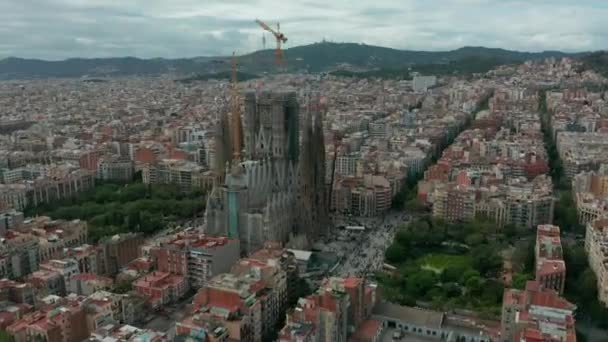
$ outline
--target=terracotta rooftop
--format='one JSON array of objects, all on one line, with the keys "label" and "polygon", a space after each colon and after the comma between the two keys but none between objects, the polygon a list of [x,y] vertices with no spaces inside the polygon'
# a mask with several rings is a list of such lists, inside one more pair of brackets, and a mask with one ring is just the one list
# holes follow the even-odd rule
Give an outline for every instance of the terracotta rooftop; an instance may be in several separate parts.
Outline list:
[{"label": "terracotta rooftop", "polygon": [[165,288],[171,286],[175,286],[184,281],[184,277],[168,273],[155,271],[153,273],[145,275],[134,282],[134,286],[142,287],[161,288]]},{"label": "terracotta rooftop", "polygon": [[83,281],[101,281],[111,283],[114,281],[110,278],[101,276],[91,273],[78,273],[73,275],[72,275],[71,279],[73,279]]},{"label": "terracotta rooftop", "polygon": [[357,329],[353,336],[356,336],[362,339],[367,340],[372,340],[373,338],[381,328],[382,324],[380,321],[374,320],[369,319],[362,322]]},{"label": "terracotta rooftop", "polygon": [[560,260],[543,260],[538,266],[536,272],[537,276],[542,275],[547,275],[557,273],[561,273],[566,271],[566,266],[564,261]]},{"label": "terracotta rooftop", "polygon": [[345,287],[350,288],[356,287],[360,285],[361,285],[363,280],[361,278],[351,277],[346,277],[348,278],[344,278],[344,282],[343,283]]}]

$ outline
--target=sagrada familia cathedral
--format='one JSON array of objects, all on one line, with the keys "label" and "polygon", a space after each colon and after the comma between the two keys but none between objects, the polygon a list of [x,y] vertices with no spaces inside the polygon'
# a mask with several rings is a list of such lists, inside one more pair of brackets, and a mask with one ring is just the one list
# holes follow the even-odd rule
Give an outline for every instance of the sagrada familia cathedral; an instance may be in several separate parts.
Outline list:
[{"label": "sagrada familia cathedral", "polygon": [[240,239],[243,254],[247,254],[261,248],[265,241],[278,241],[297,248],[303,248],[317,239],[328,227],[328,202],[325,189],[325,150],[323,138],[322,116],[318,96],[310,96],[301,117],[300,108],[295,92],[262,91],[246,93],[242,118],[239,110],[234,107],[229,119],[227,115],[221,118],[216,134],[215,149],[215,170],[217,180],[208,199],[206,215],[206,233],[213,235],[223,235]]}]

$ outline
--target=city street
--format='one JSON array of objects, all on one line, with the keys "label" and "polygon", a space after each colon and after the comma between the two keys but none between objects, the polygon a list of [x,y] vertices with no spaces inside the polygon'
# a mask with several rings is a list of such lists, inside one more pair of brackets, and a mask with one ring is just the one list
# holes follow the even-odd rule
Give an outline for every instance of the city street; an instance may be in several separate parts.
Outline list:
[{"label": "city street", "polygon": [[342,219],[342,223],[349,223],[345,226],[364,226],[366,230],[362,231],[343,229],[337,230],[334,242],[326,244],[327,250],[336,253],[340,258],[340,266],[336,268],[332,275],[337,276],[361,276],[369,274],[382,269],[386,249],[391,243],[398,228],[407,223],[410,217],[403,212],[391,211],[382,218],[352,218]]}]

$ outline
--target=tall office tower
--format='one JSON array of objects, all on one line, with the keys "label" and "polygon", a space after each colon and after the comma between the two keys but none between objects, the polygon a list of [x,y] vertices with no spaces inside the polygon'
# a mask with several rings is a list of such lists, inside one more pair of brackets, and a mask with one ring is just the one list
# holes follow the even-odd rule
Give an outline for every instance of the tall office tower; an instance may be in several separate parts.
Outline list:
[{"label": "tall office tower", "polygon": [[[208,200],[206,216],[207,220],[206,233],[227,236],[240,239],[243,253],[247,254],[262,248],[265,241],[276,241],[284,244],[291,240],[291,244],[301,245],[313,241],[322,233],[321,228],[327,224],[327,201],[325,195],[325,168],[322,119],[317,96],[308,101],[317,105],[307,107],[302,144],[300,148],[299,107],[295,92],[275,92],[265,91],[258,95],[253,92],[246,94],[243,127],[244,150],[241,161],[232,160],[232,164],[222,184],[215,186]],[[231,141],[219,136],[217,141]]]}]

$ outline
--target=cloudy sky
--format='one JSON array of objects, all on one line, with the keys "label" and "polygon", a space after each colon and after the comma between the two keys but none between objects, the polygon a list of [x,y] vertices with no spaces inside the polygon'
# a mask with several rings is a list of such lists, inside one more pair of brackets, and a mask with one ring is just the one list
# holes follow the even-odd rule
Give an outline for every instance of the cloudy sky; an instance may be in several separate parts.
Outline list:
[{"label": "cloudy sky", "polygon": [[[281,22],[281,27],[289,39],[288,47],[326,40],[338,42],[357,42],[403,49],[432,50],[444,50],[467,46],[486,46],[531,51],[555,49],[569,51],[608,49],[608,0],[308,0],[0,0],[0,58],[10,56],[51,59],[82,57],[134,56],[141,57],[182,57],[228,55],[235,49],[239,54],[262,49],[262,31],[253,21],[257,17],[270,23]],[[273,41],[267,35],[267,46],[271,48]]]}]

